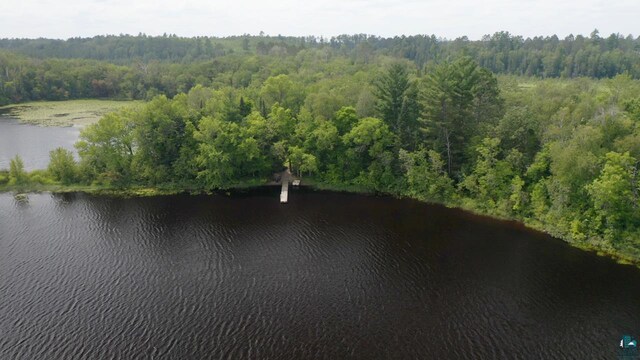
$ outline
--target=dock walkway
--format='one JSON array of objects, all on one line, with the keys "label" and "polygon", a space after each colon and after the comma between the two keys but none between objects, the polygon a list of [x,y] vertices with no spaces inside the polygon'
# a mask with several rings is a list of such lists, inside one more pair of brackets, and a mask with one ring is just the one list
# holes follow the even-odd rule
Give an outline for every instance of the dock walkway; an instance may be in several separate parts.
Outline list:
[{"label": "dock walkway", "polygon": [[287,182],[283,182],[282,184],[280,198],[280,202],[283,203],[287,203],[288,201],[288,187],[289,183]]},{"label": "dock walkway", "polygon": [[295,186],[300,185],[300,180],[295,178],[287,168],[286,170],[282,172],[280,178],[281,184],[280,203],[288,203],[289,184],[293,182]]}]

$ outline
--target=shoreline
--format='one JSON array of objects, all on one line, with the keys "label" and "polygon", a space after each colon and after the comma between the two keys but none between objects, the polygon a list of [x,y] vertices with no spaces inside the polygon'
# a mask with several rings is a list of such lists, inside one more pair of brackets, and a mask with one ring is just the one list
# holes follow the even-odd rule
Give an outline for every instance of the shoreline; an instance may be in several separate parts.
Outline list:
[{"label": "shoreline", "polygon": [[[232,192],[249,191],[280,186],[272,184],[268,181],[260,181],[250,180],[234,184],[224,189],[207,190],[202,188],[192,187],[194,188],[166,186],[152,187],[146,186],[119,188],[111,186],[85,185],[63,185],[57,184],[39,185],[26,187],[8,186],[0,186],[0,194],[11,193],[17,198],[30,194],[49,193],[55,194],[74,193],[82,193],[95,196],[103,196],[121,198],[148,197],[178,195],[211,195],[220,194],[231,195]],[[564,242],[575,248],[609,258],[621,265],[629,265],[640,269],[640,260],[621,252],[604,249],[593,244],[576,242],[553,232],[542,224],[534,224],[521,219],[503,217],[485,213],[473,208],[463,206],[459,204],[449,204],[430,201],[395,193],[382,192],[355,185],[334,185],[316,181],[312,179],[306,179],[301,187],[315,191],[327,191],[340,193],[376,196],[387,196],[399,199],[408,199],[426,204],[442,206],[447,208],[461,211],[471,215],[497,221],[514,223],[528,230],[537,232]]]}]

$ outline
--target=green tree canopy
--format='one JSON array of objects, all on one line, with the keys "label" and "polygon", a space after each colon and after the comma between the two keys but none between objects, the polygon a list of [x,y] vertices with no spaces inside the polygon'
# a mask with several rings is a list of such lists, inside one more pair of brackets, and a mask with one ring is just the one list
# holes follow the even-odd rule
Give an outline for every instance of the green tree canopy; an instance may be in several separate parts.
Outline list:
[{"label": "green tree canopy", "polygon": [[77,180],[78,173],[77,164],[70,150],[62,148],[57,148],[50,152],[50,159],[48,167],[48,171],[54,179],[66,185],[73,183]]}]

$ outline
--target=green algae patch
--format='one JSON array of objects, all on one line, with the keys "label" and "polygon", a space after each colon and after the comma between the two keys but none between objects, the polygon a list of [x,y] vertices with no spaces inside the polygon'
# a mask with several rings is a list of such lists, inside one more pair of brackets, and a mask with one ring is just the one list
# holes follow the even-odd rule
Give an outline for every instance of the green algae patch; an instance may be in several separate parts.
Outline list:
[{"label": "green algae patch", "polygon": [[95,123],[103,116],[108,113],[120,110],[126,107],[133,106],[142,103],[138,101],[89,100],[70,100],[68,101],[56,101],[34,102],[16,104],[0,107],[0,112],[16,118],[22,123],[44,126],[84,126]]}]

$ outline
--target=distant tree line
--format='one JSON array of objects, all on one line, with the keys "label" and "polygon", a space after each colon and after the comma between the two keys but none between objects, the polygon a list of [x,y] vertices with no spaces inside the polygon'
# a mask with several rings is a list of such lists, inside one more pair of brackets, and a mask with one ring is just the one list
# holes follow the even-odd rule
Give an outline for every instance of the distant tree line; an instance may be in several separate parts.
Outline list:
[{"label": "distant tree line", "polygon": [[412,62],[417,72],[424,73],[440,63],[464,56],[470,57],[480,66],[494,73],[545,78],[574,78],[579,77],[610,78],[627,72],[632,78],[640,78],[640,39],[616,34],[602,37],[595,31],[588,37],[577,35],[560,39],[556,36],[527,38],[500,32],[477,41],[462,38],[447,40],[422,35],[387,38],[364,35],[343,35],[327,39],[314,37],[254,36],[247,35],[223,38],[200,37],[182,38],[174,35],[156,36],[137,35],[103,36],[62,40],[36,39],[0,39],[0,104],[37,100],[56,100],[80,98],[103,98],[146,99],[162,93],[170,96],[187,91],[196,84],[207,86],[229,85],[235,87],[261,86],[268,76],[282,73],[303,76],[299,71],[324,71],[330,68],[329,76],[370,70],[372,65],[380,66],[392,59],[402,59]]}]

